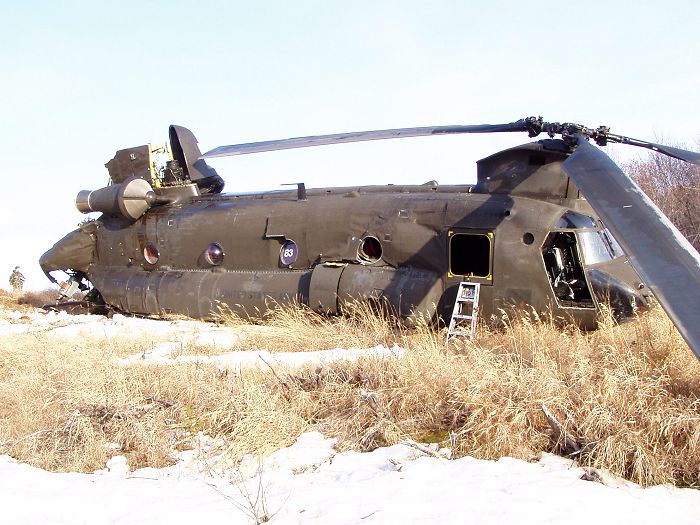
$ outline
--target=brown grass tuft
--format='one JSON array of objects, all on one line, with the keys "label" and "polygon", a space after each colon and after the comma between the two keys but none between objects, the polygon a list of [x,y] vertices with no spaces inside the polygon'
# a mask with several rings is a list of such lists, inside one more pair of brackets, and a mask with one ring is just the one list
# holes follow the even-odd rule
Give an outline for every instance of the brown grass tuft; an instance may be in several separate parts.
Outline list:
[{"label": "brown grass tuft", "polygon": [[40,308],[45,305],[51,304],[55,304],[59,293],[54,287],[39,291],[26,291],[21,293],[16,302],[21,305],[26,305],[37,308]]},{"label": "brown grass tuft", "polygon": [[0,452],[48,469],[89,471],[103,467],[106,459],[117,452],[128,455],[131,467],[168,465],[175,450],[189,447],[199,431],[221,440],[234,460],[245,453],[264,454],[291,443],[300,433],[313,428],[339,440],[339,448],[365,450],[409,438],[455,445],[455,454],[494,459],[506,455],[530,460],[541,451],[561,451],[541,409],[545,403],[583,450],[576,456],[583,464],[600,467],[645,485],[660,483],[700,485],[700,365],[659,308],[622,327],[605,317],[600,330],[586,335],[574,329],[562,330],[547,322],[513,318],[502,331],[481,330],[477,341],[458,340],[445,347],[444,334],[425,326],[400,330],[390,317],[360,310],[347,318],[322,318],[301,307],[278,310],[259,326],[247,325],[241,318],[226,319],[243,327],[249,336],[241,346],[291,351],[398,344],[407,350],[403,358],[367,358],[304,369],[220,370],[213,366],[193,363],[168,366],[116,366],[114,357],[129,354],[128,342],[59,341],[42,336],[0,338]]},{"label": "brown grass tuft", "polygon": [[[56,303],[59,293],[56,287],[51,287],[43,290],[35,291],[30,290],[21,292],[17,294],[0,289],[0,308],[15,310],[22,312],[28,312],[46,305],[52,305]],[[83,292],[76,292],[72,300],[78,300],[83,298]]]},{"label": "brown grass tuft", "polygon": [[225,325],[242,327],[245,337],[235,348],[240,349],[247,349],[251,348],[264,349],[274,352],[300,352],[339,348],[367,348],[379,345],[391,346],[399,340],[402,330],[391,315],[364,303],[349,303],[345,305],[344,316],[323,316],[316,313],[307,306],[299,304],[290,305],[274,304],[261,318],[247,318],[235,313],[225,305],[221,306],[217,321]]},{"label": "brown grass tuft", "polygon": [[22,312],[28,312],[34,310],[33,306],[22,301],[23,295],[15,295],[11,292],[0,289],[0,308],[5,309],[12,310],[16,310]]}]

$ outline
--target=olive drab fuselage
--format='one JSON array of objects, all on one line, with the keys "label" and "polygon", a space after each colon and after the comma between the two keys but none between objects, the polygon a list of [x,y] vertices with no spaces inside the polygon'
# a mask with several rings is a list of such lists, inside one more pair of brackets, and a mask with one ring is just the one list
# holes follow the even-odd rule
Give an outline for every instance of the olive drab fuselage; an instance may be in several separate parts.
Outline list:
[{"label": "olive drab fuselage", "polygon": [[[143,193],[144,211],[131,211],[139,191],[129,178],[121,177],[123,188],[106,188],[101,195],[83,195],[83,207],[98,207],[104,214],[64,238],[42,257],[41,265],[47,273],[59,269],[75,273],[89,281],[105,303],[119,310],[139,314],[177,313],[199,318],[212,318],[222,304],[247,315],[260,314],[276,303],[299,301],[322,313],[341,314],[346,300],[378,300],[406,319],[448,317],[451,311],[458,285],[463,280],[481,283],[480,319],[497,320],[511,309],[528,309],[570,320],[585,328],[594,328],[599,302],[608,301],[620,316],[629,315],[647,303],[638,277],[576,187],[559,167],[569,152],[560,140],[544,140],[504,151],[478,162],[477,185],[441,186],[432,181],[420,186],[379,186],[289,190],[247,194],[202,194],[191,181],[173,176],[174,183]],[[201,179],[214,180],[208,171]]]}]

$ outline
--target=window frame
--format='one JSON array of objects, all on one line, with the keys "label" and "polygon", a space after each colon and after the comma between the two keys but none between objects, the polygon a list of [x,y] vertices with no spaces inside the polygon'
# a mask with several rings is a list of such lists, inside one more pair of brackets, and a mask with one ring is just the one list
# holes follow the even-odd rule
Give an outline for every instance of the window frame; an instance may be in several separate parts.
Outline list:
[{"label": "window frame", "polygon": [[[447,247],[448,267],[447,278],[460,278],[467,282],[486,284],[493,284],[494,247],[495,245],[495,233],[491,230],[477,230],[449,229],[447,235]],[[481,236],[487,239],[489,243],[488,264],[488,274],[485,276],[481,276],[458,274],[452,273],[452,242],[455,236],[460,236],[462,235]]]}]

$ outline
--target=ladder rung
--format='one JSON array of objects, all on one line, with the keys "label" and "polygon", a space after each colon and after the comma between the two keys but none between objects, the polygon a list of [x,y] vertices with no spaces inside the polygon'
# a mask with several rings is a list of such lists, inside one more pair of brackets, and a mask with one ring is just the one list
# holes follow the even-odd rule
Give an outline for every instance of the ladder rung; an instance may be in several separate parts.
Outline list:
[{"label": "ladder rung", "polygon": [[474,316],[472,315],[467,315],[455,314],[454,316],[453,314],[453,319],[466,319],[470,320],[474,318]]}]

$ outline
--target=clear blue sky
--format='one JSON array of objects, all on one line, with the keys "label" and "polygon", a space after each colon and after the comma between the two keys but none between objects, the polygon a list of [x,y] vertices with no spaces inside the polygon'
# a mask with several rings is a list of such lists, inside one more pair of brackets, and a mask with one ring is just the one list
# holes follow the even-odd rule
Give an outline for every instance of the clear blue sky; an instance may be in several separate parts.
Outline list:
[{"label": "clear blue sky", "polygon": [[[4,287],[13,265],[20,264],[32,289],[46,286],[37,263],[38,257],[83,218],[72,205],[78,190],[102,188],[108,180],[104,165],[119,148],[166,140],[168,124],[176,123],[193,129],[204,151],[219,145],[312,134],[422,125],[503,122],[540,114],[551,121],[574,121],[591,126],[610,125],[615,132],[647,140],[662,136],[668,142],[695,143],[699,137],[700,40],[697,35],[700,6],[696,1],[475,2],[469,1],[219,1],[168,1],[108,2],[50,1],[4,2],[0,10],[4,23],[0,38],[0,145],[4,182],[0,202],[3,224],[0,279]],[[230,190],[273,189],[286,182],[304,181],[310,186],[437,181],[442,183],[473,182],[474,160],[529,139],[525,136],[443,137],[337,146],[212,161]],[[617,149],[615,153],[624,158],[631,153]]]}]

